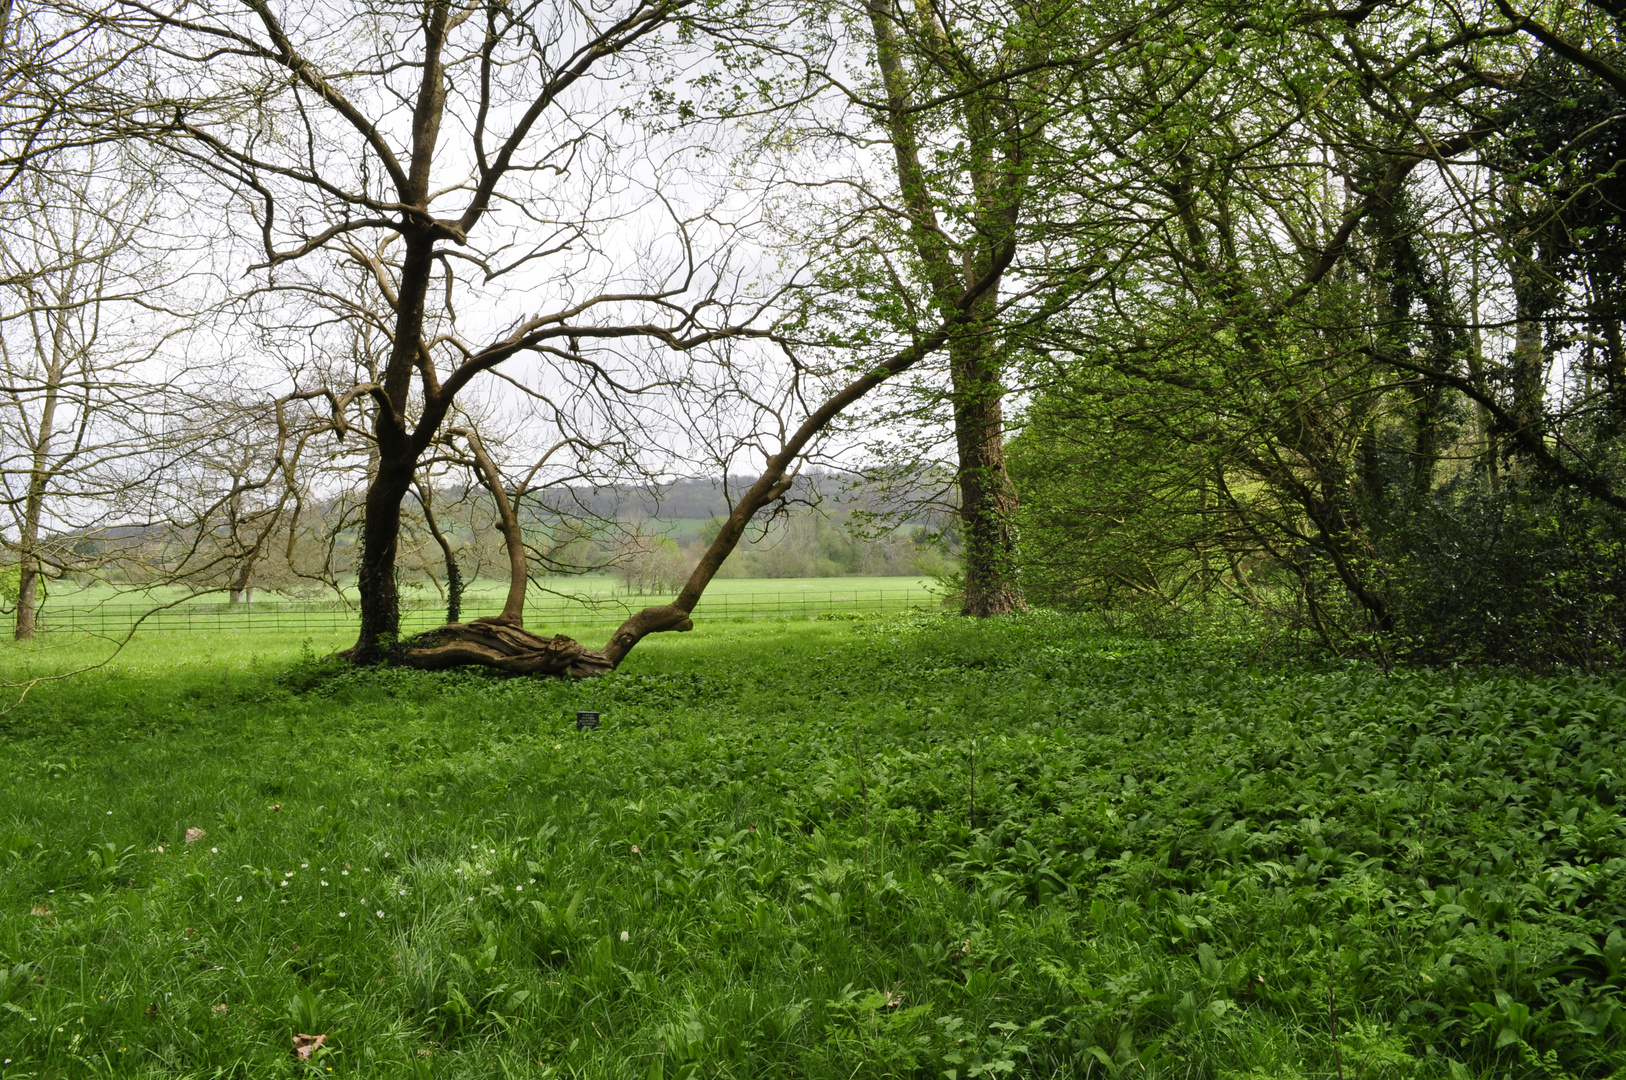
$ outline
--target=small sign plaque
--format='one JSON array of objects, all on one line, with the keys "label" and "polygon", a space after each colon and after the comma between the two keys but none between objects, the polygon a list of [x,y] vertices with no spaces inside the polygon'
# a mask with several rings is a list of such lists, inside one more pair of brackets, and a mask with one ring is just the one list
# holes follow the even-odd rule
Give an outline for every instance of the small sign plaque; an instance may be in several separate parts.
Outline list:
[{"label": "small sign plaque", "polygon": [[598,729],[600,725],[600,713],[596,711],[578,711],[576,715],[576,725],[578,730]]}]

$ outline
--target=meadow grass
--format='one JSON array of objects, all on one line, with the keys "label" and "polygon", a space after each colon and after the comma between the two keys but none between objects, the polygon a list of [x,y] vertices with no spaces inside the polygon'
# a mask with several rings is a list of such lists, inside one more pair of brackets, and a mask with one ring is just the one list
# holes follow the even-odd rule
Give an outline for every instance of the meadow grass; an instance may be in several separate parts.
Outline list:
[{"label": "meadow grass", "polygon": [[[760,595],[869,596],[880,592],[913,596],[927,602],[936,597],[931,579],[918,576],[844,576],[801,578],[715,578],[707,587],[706,596],[725,597]],[[145,588],[97,584],[83,586],[57,582],[47,602],[74,609],[87,609],[106,604],[169,603],[180,601],[211,604],[223,602],[228,594],[223,590],[192,596],[189,589],[168,585]],[[540,578],[531,588],[531,603],[549,603],[557,597],[623,598],[636,605],[653,597],[662,602],[670,596],[642,591],[629,592],[621,578],[611,573]],[[466,583],[464,594],[466,602],[500,609],[508,589],[508,581],[481,577]],[[433,604],[439,602],[436,588],[421,582],[408,581],[404,583],[404,599],[412,603]],[[262,589],[256,592],[256,604],[291,602],[279,594]],[[343,594],[353,602],[357,595],[353,584]],[[315,599],[334,600],[334,593],[323,591]]]},{"label": "meadow grass", "polygon": [[[61,589],[42,606],[38,624],[43,637],[91,633],[108,638],[125,636],[140,619],[139,634],[185,631],[190,633],[235,632],[314,634],[321,637],[354,632],[359,618],[352,589],[344,600],[329,594],[312,600],[260,591],[251,604],[229,605],[224,591],[194,595],[174,585],[135,591],[99,585]],[[714,581],[694,613],[702,620],[806,618],[840,612],[875,614],[942,608],[943,598],[928,579],[912,577],[850,577],[842,578],[736,579]],[[566,623],[599,627],[587,639],[599,641],[634,611],[670,600],[671,592],[627,591],[618,579],[601,575],[544,580],[530,588],[526,608],[526,622],[540,629]],[[409,582],[402,598],[402,631],[420,632],[443,623],[446,600],[421,582]],[[460,617],[465,620],[501,611],[507,594],[508,582],[477,578],[464,593]]]},{"label": "meadow grass", "polygon": [[[343,667],[321,656],[344,639],[178,634],[142,636],[105,669],[37,688],[0,722],[7,752],[0,775],[0,1076],[738,1077],[1265,1076],[1612,1076],[1626,1066],[1626,828],[1619,809],[1626,689],[1619,678],[1454,672],[1385,675],[1353,665],[1258,665],[1240,643],[1145,640],[1038,613],[988,625],[939,616],[716,626],[648,639],[614,676],[582,683]],[[70,668],[93,644],[0,651],[8,680]],[[292,1052],[299,1034],[327,1036],[308,1063]],[[575,731],[577,709],[602,713],[599,731]]]}]

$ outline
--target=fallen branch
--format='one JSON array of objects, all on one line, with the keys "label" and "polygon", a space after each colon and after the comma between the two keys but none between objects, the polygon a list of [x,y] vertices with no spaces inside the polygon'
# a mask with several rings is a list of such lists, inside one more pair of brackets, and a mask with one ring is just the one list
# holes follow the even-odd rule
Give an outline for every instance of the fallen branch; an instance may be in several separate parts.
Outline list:
[{"label": "fallen branch", "polygon": [[429,670],[475,665],[494,668],[511,674],[581,678],[606,673],[615,667],[601,652],[596,652],[564,635],[544,638],[504,622],[500,618],[448,624],[403,642],[400,661],[408,666]]}]

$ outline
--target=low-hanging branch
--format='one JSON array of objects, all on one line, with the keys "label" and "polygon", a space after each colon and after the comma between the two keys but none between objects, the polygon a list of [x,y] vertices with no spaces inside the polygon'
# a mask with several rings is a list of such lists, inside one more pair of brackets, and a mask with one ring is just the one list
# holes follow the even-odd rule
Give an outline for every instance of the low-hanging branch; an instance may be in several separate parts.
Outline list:
[{"label": "low-hanging branch", "polygon": [[[754,515],[787,493],[793,481],[793,467],[806,448],[839,414],[887,380],[902,373],[939,348],[970,320],[974,304],[999,278],[1014,256],[1014,244],[1002,245],[989,269],[963,293],[939,327],[839,389],[811,412],[775,455],[770,456],[762,473],[737,502],[676,598],[671,603],[645,608],[625,620],[601,649],[593,650],[562,634],[547,639],[522,629],[522,606],[511,599],[500,615],[464,623],[451,623],[403,642],[395,658],[404,665],[428,670],[470,665],[486,666],[516,674],[585,677],[612,672],[643,638],[653,633],[693,629],[692,614],[709,584],[739,542]],[[503,530],[520,591],[525,584],[523,543],[517,527]],[[493,468],[491,487],[501,489]]]}]

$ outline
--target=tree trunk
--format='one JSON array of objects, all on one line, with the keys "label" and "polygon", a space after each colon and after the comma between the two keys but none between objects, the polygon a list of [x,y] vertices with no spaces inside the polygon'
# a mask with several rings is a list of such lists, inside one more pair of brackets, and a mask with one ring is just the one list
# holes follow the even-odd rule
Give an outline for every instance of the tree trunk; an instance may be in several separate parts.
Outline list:
[{"label": "tree trunk", "polygon": [[447,586],[446,594],[447,606],[447,623],[457,623],[459,619],[464,585],[459,565],[452,554],[448,550],[445,554],[446,562]]},{"label": "tree trunk", "polygon": [[248,603],[252,603],[253,587],[251,583],[254,562],[252,556],[243,563],[239,572],[229,586],[229,605],[236,606]]},{"label": "tree trunk", "polygon": [[[919,152],[921,144],[899,32],[887,0],[869,0],[867,8],[876,47],[876,60],[887,95],[887,119],[897,180],[910,223],[909,236],[945,319],[962,294],[981,278],[988,281],[968,310],[971,318],[948,343],[966,581],[963,614],[981,618],[1026,608],[1017,577],[1015,526],[1016,494],[1005,465],[1002,411],[1002,373],[992,335],[998,296],[997,252],[1011,242],[1026,186],[1018,147],[1005,141],[1021,129],[1000,130],[977,91],[968,92],[962,100],[975,216],[981,237],[971,248],[953,252],[946,240]],[[934,14],[921,8],[918,31],[948,50],[948,34]]]},{"label": "tree trunk", "polygon": [[432,509],[432,496],[430,488],[420,481],[415,481],[417,494],[431,535],[442,551],[446,570],[447,624],[456,624],[459,620],[463,588],[463,581],[460,569],[449,541],[439,528]]},{"label": "tree trunk", "polygon": [[1626,341],[1623,341],[1621,320],[1611,317],[1604,321],[1605,354],[1604,375],[1611,430],[1619,430],[1626,421]]},{"label": "tree trunk", "polygon": [[1515,340],[1510,359],[1513,400],[1511,412],[1522,431],[1539,434],[1542,429],[1544,406],[1545,354],[1542,315],[1546,306],[1545,290],[1547,271],[1543,264],[1544,250],[1536,237],[1527,232],[1517,237],[1513,246],[1511,274],[1515,303]]},{"label": "tree trunk", "polygon": [[358,571],[358,585],[361,625],[357,643],[350,655],[355,662],[362,664],[377,663],[387,659],[399,633],[400,603],[395,571],[400,524],[400,506],[412,478],[414,461],[381,452],[379,470],[368,489],[362,531],[362,553]]},{"label": "tree trunk", "polygon": [[15,639],[20,641],[33,639],[36,633],[37,593],[38,573],[33,564],[26,561],[19,566],[19,585],[15,624]]},{"label": "tree trunk", "polygon": [[486,666],[517,675],[588,677],[609,672],[616,666],[602,651],[594,651],[564,635],[543,638],[496,619],[479,619],[467,624],[453,623],[413,638],[401,652],[402,661],[410,667],[431,670],[470,665]]},{"label": "tree trunk", "polygon": [[47,378],[46,392],[34,441],[29,480],[19,538],[19,591],[14,634],[16,640],[31,640],[36,632],[37,598],[40,565],[39,552],[39,535],[47,485],[51,476],[50,447],[55,434],[54,425],[62,373],[62,316],[53,330],[51,359],[46,368]]},{"label": "tree trunk", "polygon": [[1018,584],[1015,518],[1017,497],[1006,468],[1003,440],[1002,397],[998,366],[985,362],[983,341],[967,341],[951,352],[954,404],[954,423],[959,466],[960,517],[964,539],[963,562],[966,584],[962,614],[982,618],[1005,614],[1027,607]]},{"label": "tree trunk", "polygon": [[415,479],[418,456],[438,429],[447,404],[426,402],[415,432],[408,430],[406,417],[412,376],[424,347],[422,339],[426,299],[434,256],[434,240],[426,233],[414,233],[407,236],[397,297],[395,337],[385,371],[375,421],[376,470],[371,478],[364,505],[361,558],[357,571],[361,629],[350,655],[355,663],[370,664],[384,661],[395,646],[399,633],[400,608],[396,569],[402,503]]},{"label": "tree trunk", "polygon": [[1417,395],[1414,406],[1415,410],[1411,501],[1414,509],[1424,504],[1432,491],[1435,473],[1443,450],[1446,403],[1444,386],[1430,380]]},{"label": "tree trunk", "polygon": [[1542,420],[1543,394],[1543,378],[1545,363],[1541,322],[1533,318],[1521,317],[1518,323],[1515,344],[1511,354],[1513,393],[1513,414],[1522,428],[1537,430]]},{"label": "tree trunk", "polygon": [[[1489,393],[1486,382],[1481,315],[1481,288],[1479,276],[1479,261],[1475,258],[1471,264],[1471,274],[1469,300],[1472,322],[1467,361],[1469,379],[1481,393]],[[1481,466],[1486,483],[1493,493],[1497,488],[1498,474],[1498,454],[1496,426],[1493,417],[1482,401],[1474,401],[1474,411],[1478,440],[1481,450]]]}]

